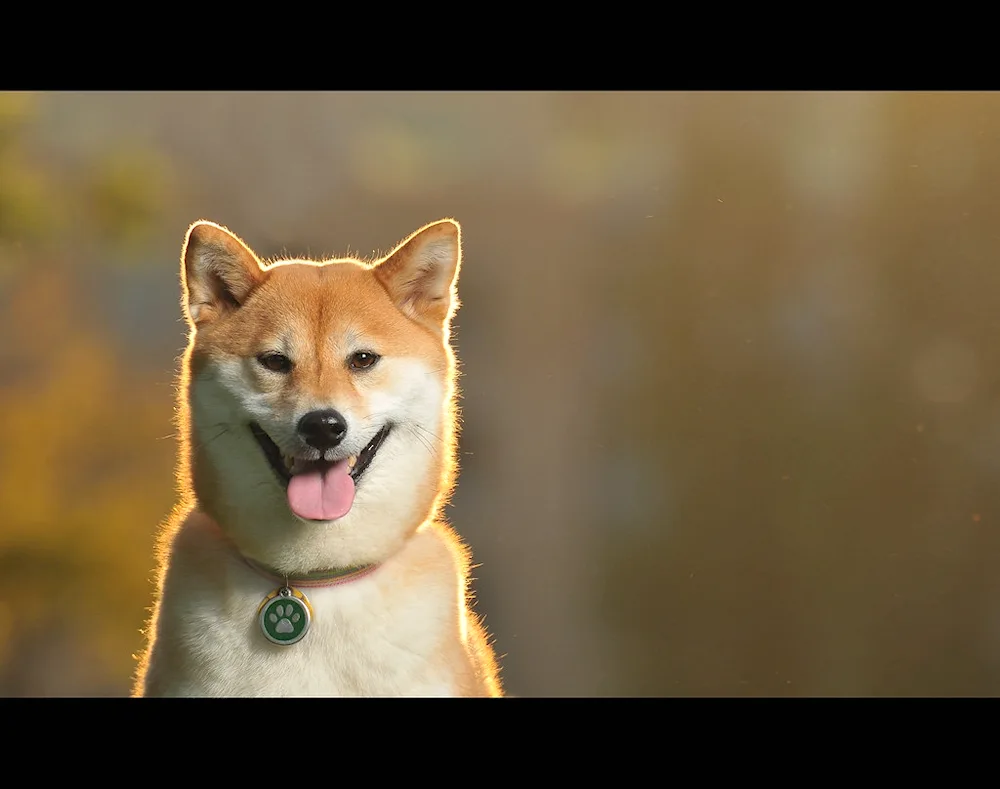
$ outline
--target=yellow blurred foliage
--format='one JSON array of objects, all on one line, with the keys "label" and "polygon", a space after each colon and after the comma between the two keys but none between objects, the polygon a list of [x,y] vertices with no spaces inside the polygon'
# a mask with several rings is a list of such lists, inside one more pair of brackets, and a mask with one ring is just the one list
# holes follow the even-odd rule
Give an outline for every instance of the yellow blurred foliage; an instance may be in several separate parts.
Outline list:
[{"label": "yellow blurred foliage", "polygon": [[100,161],[69,188],[63,173],[58,182],[29,150],[31,99],[27,94],[0,93],[0,267],[5,275],[0,296],[0,500],[0,695],[59,695],[74,687],[106,688],[109,693],[127,693],[152,588],[149,582],[155,526],[168,514],[173,494],[174,442],[168,439],[172,401],[170,372],[140,373],[124,365],[125,355],[95,317],[93,296],[87,296],[83,276],[93,277],[92,261],[61,239],[54,196],[58,193],[68,214],[83,219],[72,230],[107,241],[136,238],[154,224],[162,204],[164,179],[145,180],[157,158],[132,152]]},{"label": "yellow blurred foliage", "polygon": [[0,92],[0,151],[4,150],[16,140],[20,127],[33,117],[37,107],[36,98],[34,94],[26,92]]},{"label": "yellow blurred foliage", "polygon": [[[37,604],[17,605],[0,612],[0,634],[15,638],[24,629],[64,617],[88,623],[89,638],[103,645],[108,675],[121,677],[123,692],[131,669],[130,656],[140,643],[139,631],[151,590],[148,582],[154,527],[168,512],[172,496],[173,442],[162,439],[170,412],[170,388],[155,380],[142,380],[121,366],[113,346],[82,317],[68,278],[53,270],[39,268],[20,281],[0,319],[0,334],[17,342],[4,348],[11,382],[0,388],[0,435],[4,436],[0,459],[0,512],[4,516],[0,539],[0,600],[25,599],[21,592],[40,582],[50,588],[45,596],[27,596]],[[7,639],[0,640],[0,665],[3,661]],[[46,327],[42,332],[25,331],[37,325]],[[151,489],[149,479],[160,481]]]}]

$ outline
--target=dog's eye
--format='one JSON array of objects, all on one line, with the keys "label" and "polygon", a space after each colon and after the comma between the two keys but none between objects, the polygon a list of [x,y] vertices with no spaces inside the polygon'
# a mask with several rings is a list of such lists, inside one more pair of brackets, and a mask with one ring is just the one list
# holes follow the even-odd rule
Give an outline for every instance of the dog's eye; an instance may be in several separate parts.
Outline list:
[{"label": "dog's eye", "polygon": [[264,367],[272,372],[281,373],[288,373],[292,368],[292,363],[290,359],[284,355],[279,353],[265,353],[257,356],[257,361]]},{"label": "dog's eye", "polygon": [[357,352],[350,357],[349,364],[350,367],[357,370],[371,368],[380,358],[377,354],[370,352]]}]

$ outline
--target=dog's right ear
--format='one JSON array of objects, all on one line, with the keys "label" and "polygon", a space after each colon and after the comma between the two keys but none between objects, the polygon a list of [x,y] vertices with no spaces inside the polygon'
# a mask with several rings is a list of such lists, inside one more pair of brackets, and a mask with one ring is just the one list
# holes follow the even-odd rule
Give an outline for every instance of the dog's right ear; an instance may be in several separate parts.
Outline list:
[{"label": "dog's right ear", "polygon": [[181,275],[186,316],[193,326],[201,326],[218,318],[241,305],[253,289],[263,281],[264,273],[256,256],[244,242],[228,230],[212,222],[200,221],[192,224],[186,235],[181,258]]}]

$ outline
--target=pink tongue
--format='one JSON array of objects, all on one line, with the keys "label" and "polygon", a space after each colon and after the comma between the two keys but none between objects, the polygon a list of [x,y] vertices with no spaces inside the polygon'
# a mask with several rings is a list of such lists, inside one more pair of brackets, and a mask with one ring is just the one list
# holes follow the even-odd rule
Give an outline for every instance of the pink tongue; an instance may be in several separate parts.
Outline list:
[{"label": "pink tongue", "polygon": [[345,459],[325,468],[312,470],[292,476],[288,484],[287,495],[290,508],[300,518],[315,520],[334,520],[342,517],[350,511],[355,495],[355,486]]}]

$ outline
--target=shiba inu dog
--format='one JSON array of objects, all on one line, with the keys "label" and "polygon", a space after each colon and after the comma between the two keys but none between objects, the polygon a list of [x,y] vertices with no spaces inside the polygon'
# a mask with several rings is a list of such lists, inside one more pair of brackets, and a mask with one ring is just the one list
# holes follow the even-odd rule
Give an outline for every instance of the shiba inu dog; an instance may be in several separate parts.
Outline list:
[{"label": "shiba inu dog", "polygon": [[485,629],[471,608],[469,551],[440,516],[456,478],[456,367],[449,336],[461,256],[460,227],[448,219],[417,230],[381,260],[288,260],[263,264],[243,241],[220,225],[200,220],[189,228],[182,251],[181,277],[190,338],[181,369],[178,412],[180,501],[160,540],[156,597],[134,687],[136,696],[502,696],[497,663]]}]

